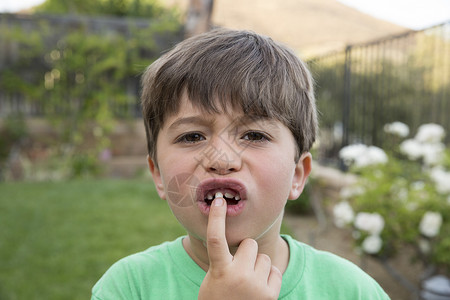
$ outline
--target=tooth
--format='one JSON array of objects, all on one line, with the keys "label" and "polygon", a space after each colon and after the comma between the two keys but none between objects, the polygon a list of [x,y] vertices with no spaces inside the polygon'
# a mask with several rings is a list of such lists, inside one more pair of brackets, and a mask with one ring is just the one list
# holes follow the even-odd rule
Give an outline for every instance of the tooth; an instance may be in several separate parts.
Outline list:
[{"label": "tooth", "polygon": [[216,192],[215,197],[218,198],[223,198],[223,194],[220,192]]},{"label": "tooth", "polygon": [[207,194],[207,197],[205,197],[209,200],[213,200],[214,198],[215,197],[211,194]]},{"label": "tooth", "polygon": [[231,199],[233,198],[233,195],[230,193],[226,192],[224,196]]},{"label": "tooth", "polygon": [[241,199],[239,195],[237,195],[233,198],[238,201],[239,200]]}]

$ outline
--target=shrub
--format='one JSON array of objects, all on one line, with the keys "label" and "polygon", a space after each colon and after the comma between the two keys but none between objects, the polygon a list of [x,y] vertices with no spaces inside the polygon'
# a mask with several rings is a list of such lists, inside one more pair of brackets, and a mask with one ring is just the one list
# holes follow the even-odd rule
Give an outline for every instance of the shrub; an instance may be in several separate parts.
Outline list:
[{"label": "shrub", "polygon": [[443,128],[435,124],[422,124],[414,138],[403,140],[409,132],[404,124],[397,123],[384,126],[387,133],[386,145],[392,145],[384,150],[377,148],[376,155],[370,156],[369,147],[362,145],[352,145],[342,149],[340,155],[349,166],[351,171],[359,176],[357,185],[341,190],[341,202],[334,207],[335,224],[340,227],[348,225],[353,228],[356,244],[364,253],[386,258],[392,257],[398,253],[400,246],[409,245],[417,250],[414,259],[421,260],[426,266],[435,265],[443,272],[450,272],[450,166],[449,162],[450,152],[441,142],[445,135]]}]

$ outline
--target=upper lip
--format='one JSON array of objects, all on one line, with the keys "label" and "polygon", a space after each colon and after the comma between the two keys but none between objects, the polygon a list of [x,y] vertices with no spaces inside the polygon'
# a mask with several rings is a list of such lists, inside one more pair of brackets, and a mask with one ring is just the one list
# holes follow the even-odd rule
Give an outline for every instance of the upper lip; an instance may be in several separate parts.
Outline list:
[{"label": "upper lip", "polygon": [[239,195],[241,200],[247,199],[245,186],[238,180],[229,178],[223,178],[219,179],[215,178],[213,178],[202,181],[197,188],[197,201],[204,201],[208,193],[214,193],[217,191],[224,191],[231,190],[235,192]]}]

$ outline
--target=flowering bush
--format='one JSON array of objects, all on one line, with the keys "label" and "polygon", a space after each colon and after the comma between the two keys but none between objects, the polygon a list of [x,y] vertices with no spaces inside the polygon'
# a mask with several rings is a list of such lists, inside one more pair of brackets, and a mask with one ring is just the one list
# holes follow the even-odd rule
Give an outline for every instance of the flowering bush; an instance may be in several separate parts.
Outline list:
[{"label": "flowering bush", "polygon": [[358,144],[345,147],[340,151],[340,156],[351,172],[356,173],[359,179],[355,185],[343,188],[340,194],[340,202],[333,207],[335,225],[339,227],[351,226],[357,246],[367,254],[388,258],[394,256],[403,245],[412,245],[416,251],[416,257],[427,265],[435,265],[445,272],[450,272],[450,151],[442,142],[446,132],[438,124],[427,124],[420,126],[414,138],[404,140],[409,134],[409,127],[398,121],[384,127],[387,136],[385,150],[377,147]]}]

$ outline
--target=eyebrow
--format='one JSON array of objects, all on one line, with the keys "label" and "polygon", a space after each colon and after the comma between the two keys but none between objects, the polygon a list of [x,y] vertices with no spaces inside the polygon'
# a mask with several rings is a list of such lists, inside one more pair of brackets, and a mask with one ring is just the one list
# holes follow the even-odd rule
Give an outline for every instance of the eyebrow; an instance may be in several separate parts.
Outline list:
[{"label": "eyebrow", "polygon": [[179,118],[171,124],[168,128],[170,130],[176,129],[178,127],[182,125],[188,124],[192,125],[193,124],[205,126],[210,125],[214,123],[214,120],[210,118],[206,118],[203,116],[191,116],[189,117],[183,117]]},{"label": "eyebrow", "polygon": [[277,130],[279,129],[278,122],[278,120],[271,118],[259,116],[254,116],[256,115],[248,116],[248,115],[240,118],[237,122],[245,126],[249,126],[253,124],[259,123],[258,126],[267,127]]},{"label": "eyebrow", "polygon": [[[263,123],[257,125],[265,128],[268,127],[274,130],[280,130],[276,119],[269,118],[265,117],[252,115],[253,116],[245,115],[241,116],[233,119],[230,125],[233,124],[234,129],[239,126],[250,126],[253,124],[259,123]],[[203,115],[194,115],[196,116],[183,117],[179,118],[172,123],[168,128],[170,130],[174,130],[181,126],[186,124],[191,125],[210,126],[215,123],[215,119],[206,117]]]}]

